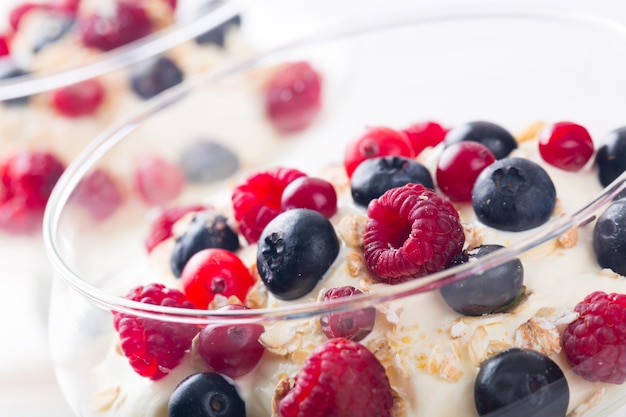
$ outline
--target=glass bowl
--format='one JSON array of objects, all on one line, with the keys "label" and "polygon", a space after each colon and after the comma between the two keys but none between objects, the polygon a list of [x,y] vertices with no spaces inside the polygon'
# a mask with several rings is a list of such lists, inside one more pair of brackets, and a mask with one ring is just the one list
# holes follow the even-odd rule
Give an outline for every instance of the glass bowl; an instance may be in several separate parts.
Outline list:
[{"label": "glass bowl", "polygon": [[[561,347],[561,336],[578,315],[573,308],[594,290],[624,294],[624,278],[598,265],[592,249],[595,220],[623,189],[623,176],[603,189],[592,161],[573,173],[543,163],[537,149],[539,122],[573,121],[587,128],[596,143],[622,125],[621,96],[626,48],[624,27],[596,16],[542,8],[467,7],[451,9],[418,9],[398,15],[379,15],[338,25],[177,86],[151,102],[145,110],[110,127],[70,164],[54,189],[44,217],[44,239],[54,272],[49,326],[52,352],[59,383],[77,416],[171,416],[188,413],[193,401],[220,408],[244,402],[246,416],[289,415],[286,403],[298,403],[295,385],[304,390],[305,373],[328,396],[309,405],[332,415],[356,415],[363,406],[377,410],[375,416],[477,415],[474,388],[479,373],[491,359],[538,352],[541,361],[562,372],[552,388],[539,388],[542,378],[525,365],[518,372],[535,394],[513,405],[524,415],[533,415],[532,402],[547,389],[549,393],[539,404],[553,415],[607,416],[624,403],[622,384],[589,382],[574,371]],[[469,203],[453,203],[461,217],[467,248],[495,242],[506,247],[471,262],[446,261],[446,269],[393,285],[382,282],[363,258],[363,233],[368,211],[353,202],[343,163],[345,149],[370,126],[401,129],[429,119],[454,128],[471,121],[492,121],[517,134],[518,154],[540,163],[555,183],[558,200],[548,222],[520,233],[496,230],[478,222]],[[223,216],[218,230],[235,231],[257,226],[254,221],[236,223],[230,197],[233,188],[276,171],[277,167],[295,169],[334,184],[340,210],[331,219],[339,251],[314,287],[291,297],[260,281],[269,281],[262,266],[273,249],[280,259],[279,232],[269,226],[260,237],[262,250],[238,234],[234,250],[248,272],[205,271],[213,286],[194,287],[194,274],[178,262],[187,231],[203,221],[198,208],[181,210],[196,205]],[[438,289],[468,282],[518,258],[525,273],[521,296],[503,312],[466,316],[449,307]],[[294,113],[284,109],[288,121],[305,121],[288,133],[269,110],[267,98],[282,70],[297,67],[310,78],[296,79],[281,97],[290,103],[305,97],[306,104]],[[130,299],[140,286],[161,292],[153,282],[184,291],[187,297],[205,308],[173,303],[174,294],[162,305]],[[373,312],[374,328],[361,339],[327,323]],[[110,186],[96,186],[89,178],[106,172],[123,197],[121,204],[109,204]],[[420,152],[417,159],[434,174],[444,144]],[[350,285],[363,293],[323,301],[327,289]],[[321,108],[316,108],[315,77],[301,67],[307,63],[321,76]],[[360,350],[359,366],[368,368],[357,375],[342,352]],[[232,275],[247,292],[234,298],[224,287]],[[330,358],[317,379],[314,362],[324,352]],[[249,358],[262,345],[261,360],[246,368],[239,360]],[[303,226],[302,241],[319,239],[317,229]],[[235,346],[237,335],[256,334],[249,343]],[[173,233],[155,246],[155,239],[154,230]],[[257,184],[252,194],[261,200],[267,189]],[[285,275],[287,282],[297,282],[301,269]],[[343,367],[349,368],[338,381],[328,376]],[[517,386],[497,392],[496,397],[519,391]],[[247,309],[225,308],[224,304],[246,303]],[[198,301],[195,295],[209,292],[216,297]],[[332,237],[321,246],[333,253]],[[112,207],[105,217],[97,215],[102,207]],[[287,210],[279,218],[306,212]],[[172,268],[182,269],[182,279],[175,278]],[[215,394],[200,394],[219,385]]]}]

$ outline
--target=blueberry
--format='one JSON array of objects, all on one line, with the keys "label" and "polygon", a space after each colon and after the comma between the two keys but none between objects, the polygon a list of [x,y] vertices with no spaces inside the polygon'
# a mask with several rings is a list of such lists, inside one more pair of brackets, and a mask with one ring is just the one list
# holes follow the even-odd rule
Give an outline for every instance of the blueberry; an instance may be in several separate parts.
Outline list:
[{"label": "blueberry", "polygon": [[191,374],[180,382],[170,397],[168,405],[168,417],[246,417],[245,403],[241,398],[236,387],[220,374],[211,372]]},{"label": "blueberry", "polygon": [[280,299],[291,300],[301,297],[309,293],[323,276],[337,257],[339,250],[339,241],[332,225],[323,215],[316,211],[308,209],[292,209],[280,214],[267,225],[261,234],[257,250],[257,268],[262,280],[270,292]]},{"label": "blueberry", "polygon": [[599,179],[602,185],[606,187],[626,170],[626,126],[617,129],[611,132],[601,140],[595,158],[595,163],[598,168]]},{"label": "blueberry", "polygon": [[[28,72],[16,66],[14,63],[9,60],[3,60],[0,66],[0,80],[6,80],[10,79],[25,76],[30,74]],[[27,104],[30,96],[26,96],[22,97],[18,97],[2,101],[3,103],[9,106],[22,106]]]},{"label": "blueberry", "polygon": [[201,140],[194,143],[183,152],[180,160],[180,164],[188,181],[198,183],[205,183],[224,179],[229,177],[239,169],[239,161],[238,157],[234,152],[220,144],[212,141],[205,140]]},{"label": "blueberry", "polygon": [[482,121],[475,121],[461,125],[450,130],[445,137],[444,142],[446,146],[463,141],[476,141],[486,146],[493,154],[496,159],[501,159],[509,155],[512,151],[518,147],[517,142],[510,132],[498,125],[490,122]]},{"label": "blueberry", "polygon": [[[440,293],[448,305],[457,312],[470,316],[475,316],[505,311],[516,305],[524,291],[523,284],[524,273],[522,262],[518,259],[513,259],[476,275],[472,275],[464,279],[445,286],[440,289]],[[483,245],[464,253],[454,262],[456,266],[485,256],[504,247],[499,245]]]},{"label": "blueberry", "polygon": [[370,201],[381,196],[386,191],[392,188],[403,186],[409,183],[416,183],[421,184],[428,188],[433,189],[434,187],[433,181],[430,173],[423,165],[413,159],[399,156],[385,156],[368,159],[359,164],[353,173],[350,184],[353,199],[356,204],[366,207]]},{"label": "blueberry", "polygon": [[599,265],[604,268],[609,268],[621,275],[626,275],[626,199],[621,199],[613,202],[598,218],[593,230],[593,247],[596,258]]},{"label": "blueberry", "polygon": [[170,260],[170,266],[172,271],[176,277],[180,277],[182,271],[190,258],[199,251],[209,248],[219,248],[228,250],[234,252],[240,248],[238,234],[229,226],[227,218],[217,212],[210,210],[206,210],[195,214],[186,231],[176,239]]},{"label": "blueberry", "polygon": [[148,99],[153,97],[165,90],[174,86],[182,82],[184,76],[182,71],[174,61],[169,58],[164,56],[149,59],[138,64],[132,69],[131,78],[131,86],[134,92],[140,97],[144,99]]},{"label": "blueberry", "polygon": [[223,48],[225,40],[225,36],[230,28],[235,27],[239,27],[241,24],[241,15],[236,15],[218,26],[198,36],[195,40],[197,44],[202,45],[212,44]]},{"label": "blueberry", "polygon": [[550,217],[556,204],[556,191],[553,183],[546,171],[537,164],[527,159],[512,157],[508,157],[495,162],[483,170],[476,180],[472,193],[472,204],[477,217],[483,224],[500,230],[515,231],[522,231],[534,228],[546,222]]},{"label": "blueberry", "polygon": [[536,351],[527,349],[511,348],[485,360],[481,365],[474,386],[474,395],[476,410],[480,416],[499,417],[562,417],[566,415],[569,402],[569,387],[562,370],[552,359]]}]

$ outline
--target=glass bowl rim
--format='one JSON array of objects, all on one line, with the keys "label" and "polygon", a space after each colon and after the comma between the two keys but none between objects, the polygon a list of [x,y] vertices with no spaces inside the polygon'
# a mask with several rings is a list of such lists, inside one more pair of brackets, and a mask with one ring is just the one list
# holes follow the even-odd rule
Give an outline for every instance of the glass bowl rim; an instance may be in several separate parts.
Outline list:
[{"label": "glass bowl rim", "polygon": [[[552,220],[537,228],[537,232],[518,242],[487,255],[475,262],[467,263],[400,284],[382,286],[373,291],[350,297],[323,301],[306,302],[272,308],[221,311],[177,308],[142,303],[106,292],[84,281],[66,264],[56,249],[56,231],[66,203],[80,180],[103,155],[154,113],[179,101],[197,84],[217,81],[235,72],[253,67],[275,55],[313,44],[319,44],[381,30],[392,29],[409,24],[430,24],[444,21],[505,18],[522,20],[535,19],[558,22],[583,23],[618,34],[626,40],[626,27],[613,20],[590,14],[570,11],[491,5],[488,9],[474,8],[476,4],[457,7],[453,10],[443,7],[417,8],[410,13],[402,13],[356,19],[348,24],[343,22],[277,47],[262,51],[252,57],[222,69],[194,77],[148,101],[144,107],[133,116],[120,121],[95,137],[68,166],[54,188],[44,214],[43,229],[44,246],[55,275],[60,275],[64,283],[97,306],[117,312],[165,321],[196,324],[268,322],[304,318],[327,313],[365,308],[437,289],[442,286],[495,267],[559,236],[572,228],[584,225],[593,220],[597,211],[616,197],[626,186],[626,172],[606,187],[593,199],[573,214]],[[237,8],[225,7],[221,12],[205,19],[213,26],[203,28],[208,30],[236,14]]]},{"label": "glass bowl rim", "polygon": [[40,72],[7,79],[0,80],[0,101],[29,96],[74,84],[106,74],[132,65],[162,53],[186,41],[190,40],[227,21],[238,14],[243,8],[243,0],[222,0],[216,2],[216,6],[189,19],[175,23],[139,39],[109,51],[102,52],[85,63],[74,65],[64,69],[47,72]]}]

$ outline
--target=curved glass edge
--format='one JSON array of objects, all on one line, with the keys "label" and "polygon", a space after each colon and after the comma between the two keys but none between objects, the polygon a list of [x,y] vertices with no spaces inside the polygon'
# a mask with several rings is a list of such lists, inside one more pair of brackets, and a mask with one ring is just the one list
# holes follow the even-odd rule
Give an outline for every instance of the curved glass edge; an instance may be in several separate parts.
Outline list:
[{"label": "curved glass edge", "polygon": [[56,72],[22,76],[0,81],[0,101],[27,96],[59,88],[93,78],[127,67],[164,52],[217,27],[239,13],[243,10],[243,0],[227,0],[217,5],[194,19],[179,23],[158,31],[138,40],[99,55],[88,63],[79,65]]},{"label": "curved glass edge", "polygon": [[463,19],[494,19],[498,18],[521,19],[542,19],[589,24],[598,28],[615,32],[626,39],[626,27],[609,19],[578,12],[503,7],[484,10],[461,6],[453,11],[443,8],[425,10],[420,8],[418,15],[407,13],[364,19],[334,26],[313,36],[307,36],[238,63],[230,67],[188,80],[153,99],[143,110],[103,132],[88,145],[68,167],[57,183],[51,195],[44,215],[43,234],[45,248],[54,270],[70,286],[78,293],[101,308],[163,321],[197,324],[268,322],[299,319],[330,312],[359,309],[435,290],[445,285],[488,270],[558,237],[570,229],[587,224],[595,218],[597,211],[611,201],[626,188],[626,171],[594,199],[572,215],[556,219],[542,226],[540,231],[524,240],[483,257],[479,261],[461,265],[405,283],[386,286],[374,292],[322,302],[308,302],[297,305],[249,310],[222,311],[185,309],[144,304],[105,292],[85,282],[64,263],[56,249],[56,231],[65,205],[78,182],[101,157],[138,127],[142,122],[162,109],[174,104],[190,92],[195,85],[217,81],[233,73],[250,68],[283,53],[299,47],[327,42],[378,30],[393,29],[404,25],[420,23],[424,24]]}]

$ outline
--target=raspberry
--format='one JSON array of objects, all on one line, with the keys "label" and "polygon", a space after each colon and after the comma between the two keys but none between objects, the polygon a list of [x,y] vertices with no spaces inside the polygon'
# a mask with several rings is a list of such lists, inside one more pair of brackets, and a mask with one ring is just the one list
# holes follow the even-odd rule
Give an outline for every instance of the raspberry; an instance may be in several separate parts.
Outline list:
[{"label": "raspberry", "polygon": [[162,205],[168,203],[173,200],[181,194],[185,185],[185,177],[180,167],[156,155],[143,155],[137,163],[135,174],[135,185],[140,197],[148,204],[153,205]]},{"label": "raspberry", "polygon": [[108,51],[139,39],[149,34],[152,30],[152,23],[145,9],[142,6],[128,0],[117,3],[115,12],[110,14],[104,13],[91,15],[83,19],[80,19],[78,23],[82,41],[85,46],[97,48],[104,51]]},{"label": "raspberry", "polygon": [[0,190],[0,228],[10,233],[33,233],[39,228],[44,209],[51,192],[56,182],[64,170],[64,164],[51,153],[40,151],[35,152],[22,152],[10,157],[2,163]]},{"label": "raspberry", "polygon": [[149,253],[159,244],[173,235],[172,228],[175,223],[186,214],[193,212],[201,211],[206,209],[206,207],[201,205],[189,205],[191,206],[173,207],[163,210],[157,218],[152,223],[149,234],[145,241],[145,246],[148,252]]},{"label": "raspberry", "polygon": [[[177,366],[184,355],[191,347],[192,340],[200,329],[194,325],[155,320],[122,313],[114,312],[114,327],[119,333],[121,349],[132,367],[139,375],[155,380],[162,378]],[[143,303],[172,307],[187,308],[194,308],[192,303],[178,290],[167,288],[161,284],[148,284],[150,285],[136,287],[127,294],[126,298]]]},{"label": "raspberry", "polygon": [[269,222],[281,212],[281,200],[284,189],[294,180],[306,175],[302,172],[294,169],[279,167],[254,174],[247,178],[245,182],[234,189],[232,195],[232,200],[235,218],[239,223],[240,232],[250,244],[257,242],[262,231]]},{"label": "raspberry", "polygon": [[444,198],[418,184],[408,184],[387,191],[380,198],[373,200],[368,207],[368,218],[363,239],[365,259],[370,269],[386,282],[392,284],[405,281],[439,271],[447,267],[457,255],[461,253],[465,239],[463,230],[458,213],[452,204]]},{"label": "raspberry", "polygon": [[323,417],[330,416],[345,417],[349,416],[372,417],[390,417],[393,404],[392,390],[384,368],[374,355],[362,344],[341,338],[334,338],[316,348],[296,376],[294,385],[279,402],[278,409],[280,417]]},{"label": "raspberry", "polygon": [[307,62],[294,62],[286,65],[278,70],[268,82],[265,100],[266,114],[280,132],[285,133],[297,132],[307,127],[319,113],[321,106],[321,77],[313,67]]},{"label": "raspberry", "polygon": [[58,89],[52,92],[51,97],[51,104],[58,113],[63,116],[73,118],[90,115],[94,114],[103,102],[105,95],[105,91],[101,82],[95,79],[91,79],[85,81]]},{"label": "raspberry", "polygon": [[103,221],[115,212],[122,204],[124,197],[119,185],[109,172],[103,169],[98,168],[83,178],[77,186],[72,196],[76,202],[86,209],[92,216],[96,220]]},{"label": "raspberry", "polygon": [[578,318],[567,326],[562,336],[562,344],[568,360],[574,371],[588,381],[599,381],[617,384],[623,384],[626,380],[626,294],[606,293],[598,291],[590,294],[581,302],[575,306],[575,311],[579,314]]}]

